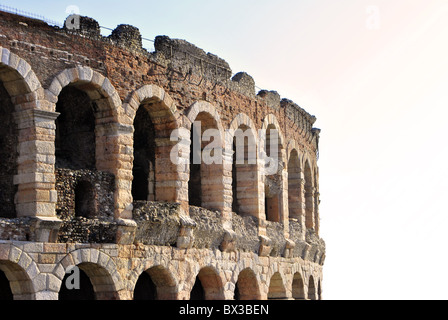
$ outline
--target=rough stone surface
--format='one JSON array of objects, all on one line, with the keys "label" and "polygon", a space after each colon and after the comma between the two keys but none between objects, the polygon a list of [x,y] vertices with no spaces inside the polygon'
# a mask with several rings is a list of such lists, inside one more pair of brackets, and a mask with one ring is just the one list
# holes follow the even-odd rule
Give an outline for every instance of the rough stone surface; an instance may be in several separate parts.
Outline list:
[{"label": "rough stone surface", "polygon": [[[0,208],[0,277],[8,279],[0,291],[17,300],[54,299],[65,296],[64,278],[72,266],[79,266],[84,283],[92,284],[85,297],[110,300],[148,298],[139,288],[148,286],[148,276],[157,288],[155,295],[160,299],[187,299],[198,296],[195,284],[201,284],[204,299],[321,299],[326,246],[320,236],[318,151],[320,130],[313,127],[316,119],[295,103],[269,90],[255,91],[255,79],[243,71],[234,75],[227,61],[184,40],[160,36],[155,39],[155,52],[142,49],[142,37],[137,27],[120,24],[109,37],[100,36],[98,21],[81,16],[80,30],[52,27],[41,21],[0,12],[0,118],[5,125],[0,129]],[[246,129],[262,149],[268,149],[264,133],[277,129],[279,133],[278,172],[265,178],[263,159],[256,155],[254,164],[232,165],[233,150],[223,149],[223,163],[190,165],[192,124],[200,120],[203,133],[212,128],[223,146],[234,139],[229,130]],[[180,144],[170,139],[173,132],[179,133]],[[206,150],[207,142],[199,143],[202,151]],[[172,154],[177,155],[178,164],[172,161]]]}]

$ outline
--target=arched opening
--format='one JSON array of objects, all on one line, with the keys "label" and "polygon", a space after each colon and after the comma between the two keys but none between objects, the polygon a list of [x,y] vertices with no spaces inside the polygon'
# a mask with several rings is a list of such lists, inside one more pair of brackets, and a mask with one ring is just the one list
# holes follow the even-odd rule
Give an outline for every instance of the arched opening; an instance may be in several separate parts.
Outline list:
[{"label": "arched opening", "polygon": [[302,300],[306,299],[305,294],[304,284],[302,276],[301,277],[300,273],[295,273],[297,274],[294,274],[292,286],[292,294],[294,299],[297,300]]},{"label": "arched opening", "polygon": [[287,299],[286,294],[286,290],[284,285],[283,280],[279,272],[277,272],[271,277],[270,286],[269,284],[268,299],[271,300],[283,300]]},{"label": "arched opening", "polygon": [[190,159],[190,176],[188,185],[188,189],[189,205],[198,207],[202,207],[202,174],[201,170],[202,166],[202,161],[198,162],[197,156],[200,159],[202,152],[202,147],[200,148],[197,147],[198,143],[202,143],[195,136],[194,132],[192,129],[190,140],[191,138]]},{"label": "arched opening", "polygon": [[258,283],[254,272],[250,269],[245,269],[239,274],[237,282],[235,287],[234,298],[236,300],[260,300],[260,295]]},{"label": "arched opening", "polygon": [[[72,268],[65,276],[62,282],[59,294],[59,300],[118,300],[118,294],[115,287],[114,280],[106,269],[94,263],[82,263],[77,266]],[[73,287],[74,283],[80,284],[74,288]]]},{"label": "arched opening", "polygon": [[[222,204],[219,199],[223,199],[222,140],[221,133],[218,128],[216,120],[208,112],[200,112],[197,116],[192,126],[191,135],[190,160],[190,177],[188,187],[189,203],[191,206],[202,207],[212,210],[217,210],[222,209]],[[211,135],[209,141],[203,136],[206,132]]]},{"label": "arched opening", "polygon": [[314,278],[313,276],[310,276],[308,286],[308,300],[317,300],[315,283]]},{"label": "arched opening", "polygon": [[96,197],[95,189],[91,183],[87,181],[81,181],[76,184],[75,190],[75,217],[95,218],[97,214]]},{"label": "arched opening", "polygon": [[149,269],[141,274],[136,284],[134,291],[134,300],[175,300],[177,297],[177,292],[176,282],[167,269],[161,266],[157,266]]},{"label": "arched opening", "polygon": [[281,200],[283,189],[281,170],[282,158],[282,145],[278,129],[274,125],[270,124],[267,128],[266,133],[266,143],[265,145],[266,155],[274,161],[276,169],[276,173],[265,176],[265,211],[267,220],[273,222],[281,222],[282,214],[281,209],[282,207]]},{"label": "arched opening", "polygon": [[[3,210],[0,210],[0,217],[7,218],[12,218],[16,217],[14,198],[17,191],[17,187],[14,183],[14,177],[17,173],[17,162],[18,154],[17,150],[18,138],[18,129],[15,120],[13,116],[15,109],[7,90],[1,81],[0,82],[0,157],[0,206]],[[0,66],[0,80],[3,69]]]},{"label": "arched opening", "polygon": [[6,276],[4,272],[0,270],[0,301],[9,301],[14,300],[13,295],[9,281]]},{"label": "arched opening", "polygon": [[199,278],[198,276],[195,281],[195,283],[191,291],[190,296],[190,300],[195,301],[199,301],[206,300],[205,297],[205,291]]},{"label": "arched opening", "polygon": [[[62,282],[62,285],[59,294],[59,300],[65,301],[82,300],[96,300],[94,289],[89,277],[83,270],[79,269],[78,274],[66,274]],[[79,274],[79,279],[72,278],[78,276]],[[78,280],[77,284],[73,283]],[[69,286],[74,285],[75,287]]]},{"label": "arched opening", "polygon": [[96,105],[85,92],[71,85],[62,89],[58,97],[58,101],[56,105],[56,112],[60,113],[56,121],[56,137],[55,141],[56,153],[56,167],[65,169],[80,170],[86,169],[91,170],[95,170],[96,166],[96,161],[95,156],[96,152],[95,137],[95,113]]},{"label": "arched opening", "polygon": [[320,198],[318,184],[319,179],[318,178],[318,169],[317,167],[315,168],[314,179],[315,190],[314,197],[314,226],[316,234],[319,235],[320,231],[320,221],[319,212]]},{"label": "arched opening", "polygon": [[196,278],[195,283],[190,294],[190,300],[224,300],[224,296],[223,287],[221,279],[217,273],[213,268],[208,267],[201,269],[201,270]]},{"label": "arched opening", "polygon": [[141,105],[137,111],[134,121],[134,152],[133,173],[132,194],[134,201],[152,201],[156,200],[155,173],[156,160],[155,129],[146,105]]},{"label": "arched opening", "polygon": [[323,298],[322,299],[322,294],[321,281],[318,282],[317,298],[318,300],[322,300]]},{"label": "arched opening", "polygon": [[292,150],[288,164],[288,191],[289,213],[289,218],[294,219],[300,219],[302,211],[301,195],[302,195],[301,173],[300,162],[299,156],[297,150]]},{"label": "arched opening", "polygon": [[314,191],[312,175],[312,171],[309,162],[310,161],[306,161],[305,166],[305,219],[306,229],[310,229],[315,227],[314,220]]},{"label": "arched opening", "polygon": [[143,272],[140,276],[135,287],[134,292],[134,300],[157,300],[157,290],[156,286],[152,280],[151,276],[146,272]]},{"label": "arched opening", "polygon": [[[0,300],[29,300],[33,299],[35,291],[33,287],[32,282],[25,270],[19,265],[10,261],[0,261]],[[26,256],[26,254],[22,252],[22,256]]]},{"label": "arched opening", "polygon": [[242,125],[235,131],[233,141],[232,183],[232,192],[233,196],[232,205],[232,211],[242,216],[249,215],[256,216],[256,212],[258,208],[258,193],[257,184],[258,180],[257,169],[257,151],[255,138],[249,127]]}]

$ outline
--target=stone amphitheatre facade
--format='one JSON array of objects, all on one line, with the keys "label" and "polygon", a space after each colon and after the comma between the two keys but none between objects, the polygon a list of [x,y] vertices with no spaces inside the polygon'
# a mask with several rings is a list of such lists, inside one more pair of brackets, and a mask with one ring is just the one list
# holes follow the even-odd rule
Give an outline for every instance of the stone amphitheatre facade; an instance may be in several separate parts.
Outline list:
[{"label": "stone amphitheatre facade", "polygon": [[[107,37],[101,36],[99,24],[93,19],[81,17],[79,28],[72,30],[51,26],[42,21],[0,12],[0,229],[0,299],[31,300],[83,299],[122,300],[143,299],[176,300],[198,299],[215,300],[322,299],[323,266],[325,258],[325,244],[319,235],[319,173],[317,163],[320,130],[312,127],[316,119],[290,100],[283,99],[274,91],[262,90],[256,93],[254,80],[244,72],[233,74],[227,62],[185,41],[156,36],[153,53],[142,48],[142,38],[137,28],[121,24]],[[222,163],[190,164],[193,122],[200,122],[202,131],[213,129],[220,134],[220,143],[246,144],[249,139],[260,142],[258,148],[270,153],[270,133],[278,132],[278,170],[270,175],[264,174],[266,164],[259,157],[236,164],[233,150],[222,148]],[[65,285],[73,266],[79,267],[81,290],[68,290]],[[171,137],[175,130],[187,145],[187,152],[178,152],[178,158],[185,160],[175,164],[170,157],[179,142]],[[241,128],[247,135],[247,139],[237,142],[232,133]]]}]

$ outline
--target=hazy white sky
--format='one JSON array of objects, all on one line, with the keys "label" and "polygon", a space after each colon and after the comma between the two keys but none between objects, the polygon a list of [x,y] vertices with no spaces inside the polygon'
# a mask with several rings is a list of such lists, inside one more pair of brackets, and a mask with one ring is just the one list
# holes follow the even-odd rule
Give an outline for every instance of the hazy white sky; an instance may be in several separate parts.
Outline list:
[{"label": "hazy white sky", "polygon": [[0,3],[36,13],[63,22],[66,16],[65,10],[68,5],[77,5],[83,15],[94,17],[102,26],[113,28],[122,22],[139,27],[144,38],[154,39],[158,34],[184,39],[225,59],[235,73],[245,71],[253,76],[259,88],[278,91],[283,98],[291,99],[318,118],[316,126],[322,129],[320,150],[321,232],[327,243],[327,258],[324,273],[323,293],[325,299],[448,299],[445,287],[448,283],[448,259],[445,247],[447,243],[448,211],[445,203],[448,195],[448,150],[445,141],[448,136],[446,121],[448,113],[448,0],[288,0],[242,0],[92,1],[1,1]]}]

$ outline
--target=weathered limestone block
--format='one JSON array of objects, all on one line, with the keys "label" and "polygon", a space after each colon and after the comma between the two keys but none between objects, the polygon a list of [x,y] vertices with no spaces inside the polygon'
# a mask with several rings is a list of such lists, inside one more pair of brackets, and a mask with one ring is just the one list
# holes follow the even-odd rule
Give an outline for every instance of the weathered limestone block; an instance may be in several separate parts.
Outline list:
[{"label": "weathered limestone block", "polygon": [[272,242],[270,238],[261,235],[260,238],[260,242],[259,255],[263,257],[269,256],[271,252],[272,248]]}]

